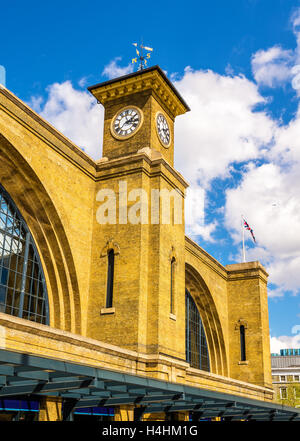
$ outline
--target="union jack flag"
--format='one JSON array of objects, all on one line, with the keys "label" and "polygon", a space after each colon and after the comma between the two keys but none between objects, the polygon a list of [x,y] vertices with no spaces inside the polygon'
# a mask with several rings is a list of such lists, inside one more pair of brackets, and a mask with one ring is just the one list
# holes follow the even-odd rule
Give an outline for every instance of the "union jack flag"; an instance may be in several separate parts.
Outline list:
[{"label": "union jack flag", "polygon": [[249,230],[255,243],[256,243],[256,241],[253,231],[250,227],[248,223],[247,223],[245,219],[243,219],[244,227],[248,230]]}]

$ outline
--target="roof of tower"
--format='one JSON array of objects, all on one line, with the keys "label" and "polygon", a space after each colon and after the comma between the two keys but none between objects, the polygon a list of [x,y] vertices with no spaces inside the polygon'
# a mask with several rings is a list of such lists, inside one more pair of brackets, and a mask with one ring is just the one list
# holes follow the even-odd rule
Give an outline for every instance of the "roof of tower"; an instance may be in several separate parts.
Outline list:
[{"label": "roof of tower", "polygon": [[189,106],[186,103],[172,83],[167,77],[160,67],[158,65],[132,73],[116,78],[88,87],[88,89],[96,98],[101,104],[103,104],[119,97],[129,95],[133,93],[151,89],[168,108],[174,116],[182,114],[190,110]]}]

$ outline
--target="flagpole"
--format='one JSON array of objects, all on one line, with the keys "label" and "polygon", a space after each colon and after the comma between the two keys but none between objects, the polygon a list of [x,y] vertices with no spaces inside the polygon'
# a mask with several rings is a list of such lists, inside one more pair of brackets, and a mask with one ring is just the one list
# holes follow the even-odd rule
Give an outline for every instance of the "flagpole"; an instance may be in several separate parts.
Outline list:
[{"label": "flagpole", "polygon": [[245,246],[244,235],[244,231],[245,229],[243,223],[243,215],[241,215],[241,220],[242,236],[242,248],[243,254],[242,252],[243,256],[243,263],[247,262],[246,261]]}]

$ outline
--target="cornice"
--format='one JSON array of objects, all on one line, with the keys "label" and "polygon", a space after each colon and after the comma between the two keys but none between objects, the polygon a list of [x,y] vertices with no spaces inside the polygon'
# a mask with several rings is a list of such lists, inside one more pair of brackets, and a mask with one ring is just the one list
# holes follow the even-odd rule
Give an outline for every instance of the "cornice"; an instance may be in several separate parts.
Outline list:
[{"label": "cornice", "polygon": [[[179,172],[178,172],[162,157],[153,160],[146,152],[139,153],[105,161],[97,161],[97,175],[96,180],[99,181],[105,179],[110,179],[114,177],[118,177],[142,171],[150,177],[161,176],[167,180],[170,185],[177,188],[173,181],[167,175],[166,171],[170,173],[182,186],[184,189],[188,187],[188,184]],[[132,168],[128,169],[129,164]]]},{"label": "cornice", "polygon": [[263,266],[259,261],[250,261],[252,262],[239,263],[226,265],[226,269],[229,273],[234,274],[242,273],[247,272],[261,270],[265,276],[269,276],[266,270]]},{"label": "cornice", "polygon": [[158,67],[154,65],[154,68],[137,73],[124,76],[108,82],[100,83],[94,86],[87,88],[104,107],[106,103],[113,100],[139,92],[148,91],[152,91],[174,118],[190,110],[174,87]]},{"label": "cornice", "polygon": [[[224,266],[202,248],[195,242],[187,236],[185,237],[186,243],[185,247],[187,251],[203,262],[222,277],[228,281],[233,281],[255,279],[259,279],[265,283],[267,283],[268,274],[265,269],[260,263],[259,261],[250,262],[233,264]],[[205,256],[208,260],[208,261],[204,259]]]},{"label": "cornice", "polygon": [[273,394],[273,389],[271,388],[258,385],[251,383],[249,383],[229,377],[222,376],[218,374],[213,373],[199,370],[191,367],[187,368],[187,374],[204,378],[215,381],[219,381],[225,384],[246,389],[269,394]]}]

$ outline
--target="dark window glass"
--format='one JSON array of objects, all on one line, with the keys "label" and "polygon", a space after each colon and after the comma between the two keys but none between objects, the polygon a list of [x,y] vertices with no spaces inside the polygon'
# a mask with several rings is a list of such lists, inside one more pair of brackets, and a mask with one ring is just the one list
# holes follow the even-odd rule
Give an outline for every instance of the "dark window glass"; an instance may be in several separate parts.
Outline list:
[{"label": "dark window glass", "polygon": [[174,257],[173,257],[171,261],[171,281],[170,298],[170,311],[173,315],[174,311],[174,295],[175,277],[175,263],[176,261]]},{"label": "dark window glass", "polygon": [[112,307],[113,303],[113,289],[114,269],[114,250],[112,249],[108,251],[108,265],[107,284],[107,290],[106,307],[108,308]]},{"label": "dark window glass", "polygon": [[192,367],[207,371],[210,371],[209,356],[207,343],[205,334],[201,318],[199,312],[195,303],[190,293],[186,290],[186,358]]},{"label": "dark window glass", "polygon": [[48,301],[43,270],[41,264],[32,236],[26,224],[11,198],[0,184],[0,312],[2,312],[44,324],[49,324]]},{"label": "dark window glass", "polygon": [[241,325],[240,328],[240,337],[241,355],[241,361],[246,361],[246,353],[245,336],[245,329],[244,325]]}]

